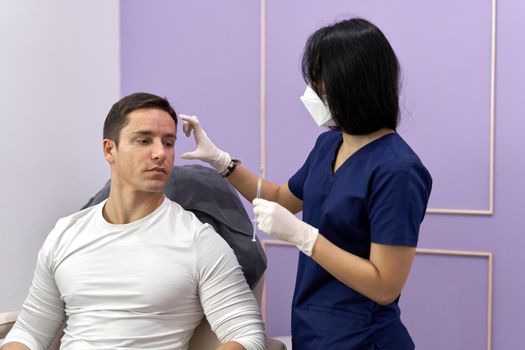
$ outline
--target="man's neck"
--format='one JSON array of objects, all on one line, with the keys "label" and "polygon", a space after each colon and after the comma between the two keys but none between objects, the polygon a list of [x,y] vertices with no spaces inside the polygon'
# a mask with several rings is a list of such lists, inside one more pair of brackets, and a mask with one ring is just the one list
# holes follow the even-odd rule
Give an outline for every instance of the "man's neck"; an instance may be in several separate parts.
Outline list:
[{"label": "man's neck", "polygon": [[161,192],[154,192],[150,193],[146,192],[139,192],[127,193],[124,191],[120,191],[112,187],[108,199],[103,208],[103,216],[109,223],[116,224],[127,224],[141,219],[153,212],[161,205],[164,199],[164,194]]}]

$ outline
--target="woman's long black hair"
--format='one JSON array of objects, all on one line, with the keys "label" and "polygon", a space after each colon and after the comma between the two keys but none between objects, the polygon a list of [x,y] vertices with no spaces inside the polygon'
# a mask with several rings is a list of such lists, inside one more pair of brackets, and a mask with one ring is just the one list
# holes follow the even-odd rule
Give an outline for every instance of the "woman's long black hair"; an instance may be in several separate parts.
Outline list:
[{"label": "woman's long black hair", "polygon": [[399,64],[396,56],[388,41],[381,31],[375,25],[364,19],[356,18],[338,22],[332,25],[321,28],[312,34],[307,41],[302,58],[302,71],[304,80],[311,85],[318,95],[326,98],[330,111],[336,122],[336,128],[355,135],[369,134],[382,128],[396,129],[398,123],[399,109]]}]

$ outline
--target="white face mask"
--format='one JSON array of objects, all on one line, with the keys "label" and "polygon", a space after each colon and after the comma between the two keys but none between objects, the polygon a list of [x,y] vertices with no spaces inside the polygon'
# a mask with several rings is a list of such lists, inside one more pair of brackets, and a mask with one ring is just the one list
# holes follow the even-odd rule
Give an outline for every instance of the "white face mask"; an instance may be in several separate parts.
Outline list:
[{"label": "white face mask", "polygon": [[319,127],[325,126],[327,127],[331,126],[335,126],[335,122],[326,103],[318,96],[312,88],[308,85],[304,93],[300,98],[306,108],[315,122]]}]

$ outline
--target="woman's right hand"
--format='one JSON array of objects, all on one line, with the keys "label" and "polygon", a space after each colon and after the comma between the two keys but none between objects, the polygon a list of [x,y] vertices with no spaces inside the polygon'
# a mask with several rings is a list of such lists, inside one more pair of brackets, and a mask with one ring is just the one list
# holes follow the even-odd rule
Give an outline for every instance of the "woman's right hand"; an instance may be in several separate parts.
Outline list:
[{"label": "woman's right hand", "polygon": [[183,132],[188,138],[193,130],[193,133],[196,144],[196,149],[191,152],[187,152],[181,155],[181,159],[198,159],[209,164],[220,173],[224,172],[227,168],[231,161],[231,157],[228,153],[221,150],[209,139],[206,133],[202,128],[197,116],[190,116],[179,114],[179,118],[183,120]]}]

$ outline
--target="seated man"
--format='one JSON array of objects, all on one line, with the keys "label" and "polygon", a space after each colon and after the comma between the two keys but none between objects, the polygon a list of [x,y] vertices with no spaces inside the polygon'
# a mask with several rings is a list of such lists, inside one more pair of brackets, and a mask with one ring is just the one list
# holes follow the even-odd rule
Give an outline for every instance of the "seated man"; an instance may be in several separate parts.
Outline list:
[{"label": "seated man", "polygon": [[173,167],[177,116],[167,100],[151,94],[138,93],[123,98],[112,107],[104,123],[103,153],[111,168],[111,191],[106,201],[59,220],[47,238],[39,254],[33,282],[18,319],[1,349],[46,349],[66,318],[67,322],[60,349],[186,349],[193,332],[204,313],[222,344],[218,349],[264,349],[265,338],[264,327],[257,303],[245,280],[232,250],[209,226],[164,196],[163,189]]}]

